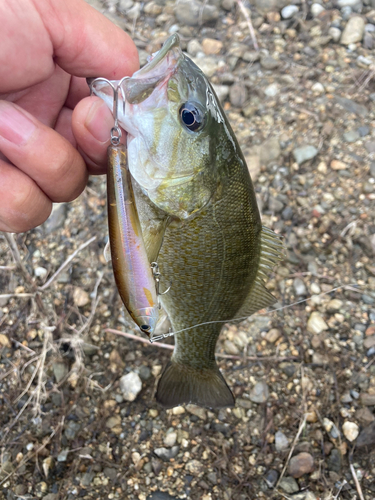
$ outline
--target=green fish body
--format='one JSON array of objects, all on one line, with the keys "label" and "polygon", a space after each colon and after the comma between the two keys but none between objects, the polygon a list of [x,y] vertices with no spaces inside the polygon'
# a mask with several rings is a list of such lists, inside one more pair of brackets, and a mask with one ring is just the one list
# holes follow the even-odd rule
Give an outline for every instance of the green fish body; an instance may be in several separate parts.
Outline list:
[{"label": "green fish body", "polygon": [[163,279],[172,284],[169,292],[161,297],[163,307],[169,316],[175,336],[175,348],[170,362],[165,369],[158,383],[156,400],[167,409],[187,402],[213,408],[233,406],[234,398],[215,361],[215,348],[223,322],[245,317],[274,303],[276,299],[265,289],[264,282],[270,270],[278,260],[282,251],[280,239],[270,230],[262,226],[253,186],[242,152],[212,87],[203,73],[180,49],[178,35],[172,35],[148,64],[123,83],[123,92],[126,97],[126,108],[120,122],[128,133],[129,167],[133,177],[138,210],[147,253],[150,261],[157,260]]}]

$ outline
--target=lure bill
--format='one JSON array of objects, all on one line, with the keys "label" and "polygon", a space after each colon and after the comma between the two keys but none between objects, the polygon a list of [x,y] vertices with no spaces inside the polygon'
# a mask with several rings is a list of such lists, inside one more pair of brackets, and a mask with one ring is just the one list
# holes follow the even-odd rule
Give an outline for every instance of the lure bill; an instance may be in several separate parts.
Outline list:
[{"label": "lure bill", "polygon": [[113,270],[117,286],[122,300],[127,310],[141,331],[152,337],[159,314],[158,300],[153,271],[147,256],[133,192],[131,176],[128,168],[126,147],[121,144],[108,146],[108,155],[107,190],[109,236]]}]

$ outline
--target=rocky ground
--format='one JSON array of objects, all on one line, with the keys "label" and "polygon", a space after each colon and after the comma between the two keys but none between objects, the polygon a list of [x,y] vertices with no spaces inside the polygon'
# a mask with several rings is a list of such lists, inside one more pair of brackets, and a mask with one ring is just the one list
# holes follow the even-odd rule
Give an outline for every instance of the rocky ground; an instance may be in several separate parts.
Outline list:
[{"label": "rocky ground", "polygon": [[126,338],[107,329],[132,332],[123,315],[110,268],[102,254],[107,235],[104,178],[92,178],[85,193],[73,203],[57,206],[44,226],[13,238],[0,235],[0,386],[1,499],[95,499],[220,499],[291,498],[300,500],[375,499],[375,139],[375,0],[294,0],[255,0],[243,3],[232,0],[171,0],[90,2],[132,35],[144,64],[147,54],[158,50],[169,34],[179,32],[184,49],[211,78],[249,163],[265,224],[284,237],[287,255],[267,284],[279,300],[278,311],[263,312],[238,325],[226,325],[218,344],[219,364],[238,400],[234,409],[211,411],[191,406],[165,411],[156,405],[152,395],[158,375],[170,356],[171,350]]}]

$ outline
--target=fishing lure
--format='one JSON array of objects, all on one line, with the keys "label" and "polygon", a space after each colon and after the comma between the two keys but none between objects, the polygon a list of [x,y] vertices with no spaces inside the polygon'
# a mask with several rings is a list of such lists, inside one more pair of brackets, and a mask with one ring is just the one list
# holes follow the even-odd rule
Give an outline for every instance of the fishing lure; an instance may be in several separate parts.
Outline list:
[{"label": "fishing lure", "polygon": [[[152,339],[154,330],[159,317],[159,306],[158,299],[159,275],[157,263],[150,264],[147,256],[132,185],[132,180],[128,165],[126,146],[120,143],[122,133],[118,123],[118,95],[123,78],[116,87],[107,80],[102,78],[98,78],[90,82],[91,92],[96,82],[103,81],[110,85],[114,93],[113,112],[115,124],[111,131],[111,144],[108,149],[107,192],[109,238],[113,271],[117,287],[125,307],[141,331],[145,333]],[[122,99],[123,107],[126,99]]]}]

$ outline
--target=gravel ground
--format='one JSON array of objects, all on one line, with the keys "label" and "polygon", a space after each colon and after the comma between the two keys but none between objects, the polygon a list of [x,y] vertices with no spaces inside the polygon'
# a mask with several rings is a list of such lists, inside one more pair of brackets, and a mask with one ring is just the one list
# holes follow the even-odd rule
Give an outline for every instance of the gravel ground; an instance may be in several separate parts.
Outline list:
[{"label": "gravel ground", "polygon": [[[41,498],[45,500],[106,499],[164,500],[185,498],[205,500],[271,498],[316,499],[375,499],[375,109],[375,0],[294,0],[254,0],[249,3],[230,0],[192,0],[139,2],[128,0],[91,3],[132,35],[144,64],[147,54],[158,50],[169,34],[179,31],[184,49],[211,78],[244,152],[256,186],[264,223],[285,238],[286,258],[271,277],[268,286],[278,298],[277,311],[264,311],[238,325],[226,325],[218,344],[219,365],[237,398],[236,408],[214,411],[190,406],[164,411],[152,398],[157,378],[170,355],[170,348],[142,343],[109,330],[132,333],[103,255],[107,234],[104,178],[92,178],[86,191],[75,202],[56,206],[48,222],[33,231],[12,237],[0,234],[0,497],[8,500]],[[53,275],[65,263],[61,273]]]}]

